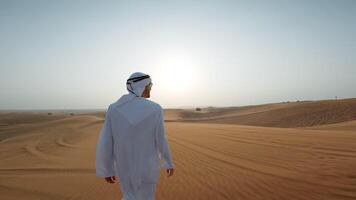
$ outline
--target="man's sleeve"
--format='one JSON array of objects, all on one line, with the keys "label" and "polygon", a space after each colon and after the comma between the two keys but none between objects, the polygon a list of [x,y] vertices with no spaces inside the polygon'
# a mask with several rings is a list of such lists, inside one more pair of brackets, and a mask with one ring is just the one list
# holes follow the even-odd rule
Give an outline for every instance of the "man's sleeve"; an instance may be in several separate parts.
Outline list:
[{"label": "man's sleeve", "polygon": [[99,138],[97,143],[96,152],[96,175],[102,177],[106,177],[113,176],[115,175],[114,171],[114,167],[113,146],[113,140],[111,124],[110,110],[110,106],[106,113],[106,118],[103,126],[100,132]]},{"label": "man's sleeve", "polygon": [[169,146],[166,137],[164,124],[163,113],[163,109],[161,108],[158,115],[158,124],[157,124],[155,136],[156,136],[155,140],[159,155],[160,158],[163,162],[163,166],[161,166],[165,169],[172,168],[174,168],[174,164],[173,164]]}]

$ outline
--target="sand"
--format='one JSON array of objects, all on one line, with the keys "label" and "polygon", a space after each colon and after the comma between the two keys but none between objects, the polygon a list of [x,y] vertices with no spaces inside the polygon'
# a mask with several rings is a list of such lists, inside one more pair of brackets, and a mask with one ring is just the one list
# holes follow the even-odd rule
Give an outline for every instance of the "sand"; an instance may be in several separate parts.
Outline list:
[{"label": "sand", "polygon": [[193,109],[189,110],[177,109],[167,110],[167,121],[184,122],[188,122],[230,124],[236,124],[257,126],[270,127],[288,127],[286,128],[313,126],[337,123],[353,120],[356,120],[356,98],[349,99],[335,100],[311,101],[289,102],[239,107],[219,108],[202,108],[202,111],[198,112]]},{"label": "sand", "polygon": [[[214,108],[204,109],[200,113],[190,110],[166,110],[166,124],[167,134],[176,167],[176,174],[168,179],[162,171],[156,194],[157,200],[181,200],[252,199],[304,199],[308,200],[317,199],[321,200],[332,199],[356,199],[356,121],[351,114],[355,111],[348,99],[343,110],[336,105],[334,110],[327,108],[331,105],[346,103],[342,100],[329,102],[304,102],[263,105],[259,107],[231,108]],[[95,176],[95,148],[99,131],[103,122],[103,113],[83,114],[72,116],[64,113],[48,115],[47,113],[1,113],[0,121],[0,200],[19,199],[23,200],[54,199],[121,199],[121,194],[117,184],[109,185],[101,178]],[[259,112],[272,114],[262,122],[256,121],[255,126],[241,125],[241,118],[236,118],[237,115],[258,115]],[[317,116],[305,119],[290,112],[302,113],[297,107],[302,105],[313,110],[329,110],[329,115],[319,111]],[[290,110],[288,115],[297,117],[293,123],[282,124],[283,120],[278,124],[280,117],[274,115],[276,109]],[[328,120],[310,123],[305,121],[323,117]],[[267,121],[275,127],[263,127]],[[207,115],[212,119],[204,120]],[[294,128],[279,128],[286,126]],[[251,118],[245,121],[252,122]],[[304,113],[309,113],[308,109]]]}]

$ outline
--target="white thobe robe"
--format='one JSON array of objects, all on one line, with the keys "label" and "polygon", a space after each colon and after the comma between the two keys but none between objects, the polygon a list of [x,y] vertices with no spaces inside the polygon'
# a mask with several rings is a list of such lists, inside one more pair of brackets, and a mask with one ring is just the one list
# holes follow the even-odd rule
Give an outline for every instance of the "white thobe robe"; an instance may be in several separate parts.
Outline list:
[{"label": "white thobe robe", "polygon": [[163,110],[160,105],[142,97],[138,97],[133,94],[125,94],[118,101],[110,105],[107,111],[105,121],[100,133],[96,153],[96,175],[102,177],[117,176],[119,181],[121,190],[125,200],[149,200],[154,199],[156,184],[159,178],[159,172],[160,166],[166,169],[174,167],[168,143],[166,139],[163,116]]}]

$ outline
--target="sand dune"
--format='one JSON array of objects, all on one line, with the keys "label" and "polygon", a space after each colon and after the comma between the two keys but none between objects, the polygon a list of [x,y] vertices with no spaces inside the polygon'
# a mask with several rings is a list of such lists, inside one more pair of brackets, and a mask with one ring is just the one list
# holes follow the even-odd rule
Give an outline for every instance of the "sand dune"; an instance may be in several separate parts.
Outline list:
[{"label": "sand dune", "polygon": [[[297,113],[304,113],[310,111],[297,111],[296,108],[315,106],[315,102],[301,102],[288,104],[272,104],[259,107],[203,110],[206,114],[190,114],[185,110],[166,110],[166,120],[210,117],[215,119],[207,123],[197,122],[166,122],[166,129],[176,167],[176,175],[167,179],[162,171],[156,197],[160,200],[189,200],[244,199],[248,200],[289,199],[323,200],[332,199],[356,199],[356,120],[352,121],[354,111],[341,106],[335,106],[336,113],[345,108],[345,116],[330,117],[325,121],[330,122],[348,118],[347,122],[302,128],[282,128],[210,123],[216,120],[228,120],[222,122],[229,123],[235,120],[238,114],[242,116],[257,115],[288,109]],[[85,114],[71,116],[63,114],[50,116],[37,113],[2,113],[0,119],[0,123],[7,125],[0,127],[0,200],[23,199],[27,200],[50,199],[120,199],[121,194],[117,185],[106,184],[102,179],[95,176],[95,148],[99,131],[103,122],[103,113]],[[319,115],[324,105],[336,102],[321,102],[315,112]],[[316,117],[298,120],[303,125],[315,124],[304,122]],[[347,100],[339,105],[354,105]],[[266,124],[279,121],[275,119]],[[286,123],[282,125],[300,124]]]},{"label": "sand dune", "polygon": [[202,111],[196,111],[193,109],[187,110],[179,109],[167,110],[166,112],[168,116],[167,121],[186,122],[222,123],[223,124],[235,124],[274,127],[302,127],[338,123],[352,120],[356,120],[356,99],[345,99],[341,100],[306,101],[299,102],[280,103],[241,107],[219,108],[203,108]]}]

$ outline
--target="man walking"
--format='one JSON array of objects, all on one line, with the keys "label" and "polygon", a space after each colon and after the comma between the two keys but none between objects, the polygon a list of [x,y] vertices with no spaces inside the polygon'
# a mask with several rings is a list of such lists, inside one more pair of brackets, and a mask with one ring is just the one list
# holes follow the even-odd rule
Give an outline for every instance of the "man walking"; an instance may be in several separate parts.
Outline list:
[{"label": "man walking", "polygon": [[123,200],[155,200],[156,185],[159,178],[159,170],[161,165],[166,170],[168,178],[174,174],[174,168],[168,143],[165,134],[163,115],[163,110],[160,105],[149,100],[152,84],[150,76],[140,72],[136,72],[129,77],[126,84],[129,93],[123,96],[118,100],[110,105],[106,113],[106,118],[100,133],[96,151],[96,172],[97,176],[104,177],[108,183],[115,183],[117,175],[123,196]]}]

